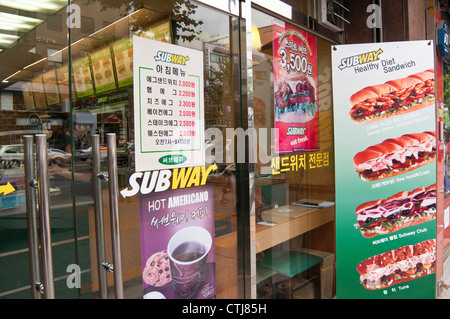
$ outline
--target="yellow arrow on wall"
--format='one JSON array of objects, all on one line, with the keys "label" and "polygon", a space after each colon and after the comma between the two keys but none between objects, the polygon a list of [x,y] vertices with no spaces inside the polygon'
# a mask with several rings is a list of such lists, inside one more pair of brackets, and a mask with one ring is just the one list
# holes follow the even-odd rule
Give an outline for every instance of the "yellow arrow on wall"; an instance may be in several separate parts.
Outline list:
[{"label": "yellow arrow on wall", "polygon": [[15,189],[9,182],[5,185],[1,185],[0,188],[0,195],[2,192],[5,196],[6,195],[10,193],[15,191]]}]

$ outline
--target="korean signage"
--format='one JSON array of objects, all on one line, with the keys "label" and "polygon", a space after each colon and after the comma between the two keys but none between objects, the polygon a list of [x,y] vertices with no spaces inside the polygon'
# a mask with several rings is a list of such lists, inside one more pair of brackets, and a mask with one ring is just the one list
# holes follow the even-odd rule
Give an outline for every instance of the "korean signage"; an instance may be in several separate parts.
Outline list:
[{"label": "korean signage", "polygon": [[136,167],[136,171],[145,171],[169,168],[196,166],[204,164],[204,122],[203,79],[203,52],[149,39],[133,36],[134,86],[134,96]]},{"label": "korean signage", "polygon": [[157,193],[152,193],[140,196],[142,271],[144,299],[207,299],[215,297],[216,293],[215,280],[215,266],[213,186],[209,185]]},{"label": "korean signage", "polygon": [[317,58],[316,37],[286,24],[274,18],[273,27],[273,62],[274,84],[274,127],[277,132],[275,150],[277,154],[314,150],[318,150],[318,114],[317,91]]},{"label": "korean signage", "polygon": [[333,88],[335,133],[336,205],[336,276],[337,298],[435,298],[436,246],[436,142],[434,72],[434,49],[432,41],[399,42],[332,46]]}]

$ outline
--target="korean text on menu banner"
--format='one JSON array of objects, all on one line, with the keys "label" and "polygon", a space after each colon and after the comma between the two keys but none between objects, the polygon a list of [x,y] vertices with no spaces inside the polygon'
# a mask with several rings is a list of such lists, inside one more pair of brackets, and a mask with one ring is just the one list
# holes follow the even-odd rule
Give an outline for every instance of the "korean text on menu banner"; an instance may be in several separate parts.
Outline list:
[{"label": "korean text on menu banner", "polygon": [[336,172],[336,276],[337,298],[383,298],[387,299],[410,298],[435,298],[436,244],[436,142],[434,72],[434,53],[432,40],[332,46],[332,53]]},{"label": "korean text on menu banner", "polygon": [[140,195],[141,237],[142,269],[144,299],[208,299],[216,296],[215,277],[214,218],[213,191],[212,185],[204,186]]},{"label": "korean text on menu banner", "polygon": [[316,37],[286,24],[274,18],[273,23],[273,53],[274,61],[273,65],[274,79],[274,126],[277,132],[275,148],[276,154],[316,150],[318,149],[318,117],[317,88],[317,58]]},{"label": "korean text on menu banner", "polygon": [[135,138],[136,151],[135,158],[136,171],[148,171],[169,168],[197,166],[204,165],[204,110],[203,87],[203,52],[141,37],[133,36],[134,90]]}]

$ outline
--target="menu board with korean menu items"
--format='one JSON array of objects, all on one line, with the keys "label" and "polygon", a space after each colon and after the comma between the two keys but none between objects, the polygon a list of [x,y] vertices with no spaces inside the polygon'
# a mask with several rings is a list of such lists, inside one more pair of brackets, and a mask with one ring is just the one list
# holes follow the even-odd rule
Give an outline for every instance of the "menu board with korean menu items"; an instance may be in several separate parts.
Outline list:
[{"label": "menu board with korean menu items", "polygon": [[202,51],[191,49],[140,37],[133,36],[134,82],[135,142],[136,146],[135,163],[136,171],[141,171],[169,168],[196,166],[204,165],[204,114],[203,77],[204,63]]},{"label": "menu board with korean menu items", "polygon": [[95,90],[96,94],[106,92],[112,90],[116,88],[116,84],[114,75],[113,66],[111,55],[111,50],[109,45],[99,49],[92,53],[90,55],[95,86]]},{"label": "menu board with korean menu items", "polygon": [[94,90],[92,78],[91,74],[89,56],[85,55],[72,62],[72,65],[74,74],[77,97],[78,98],[89,96],[94,94]]}]

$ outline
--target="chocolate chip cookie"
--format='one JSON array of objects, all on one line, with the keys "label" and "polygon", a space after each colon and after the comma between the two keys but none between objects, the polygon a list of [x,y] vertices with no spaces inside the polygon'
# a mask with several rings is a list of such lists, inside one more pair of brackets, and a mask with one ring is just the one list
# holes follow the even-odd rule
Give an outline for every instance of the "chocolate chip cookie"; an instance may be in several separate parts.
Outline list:
[{"label": "chocolate chip cookie", "polygon": [[145,283],[151,286],[157,287],[161,287],[167,284],[172,280],[170,266],[170,261],[166,250],[157,252],[150,256],[146,263],[143,273],[143,279]]}]

